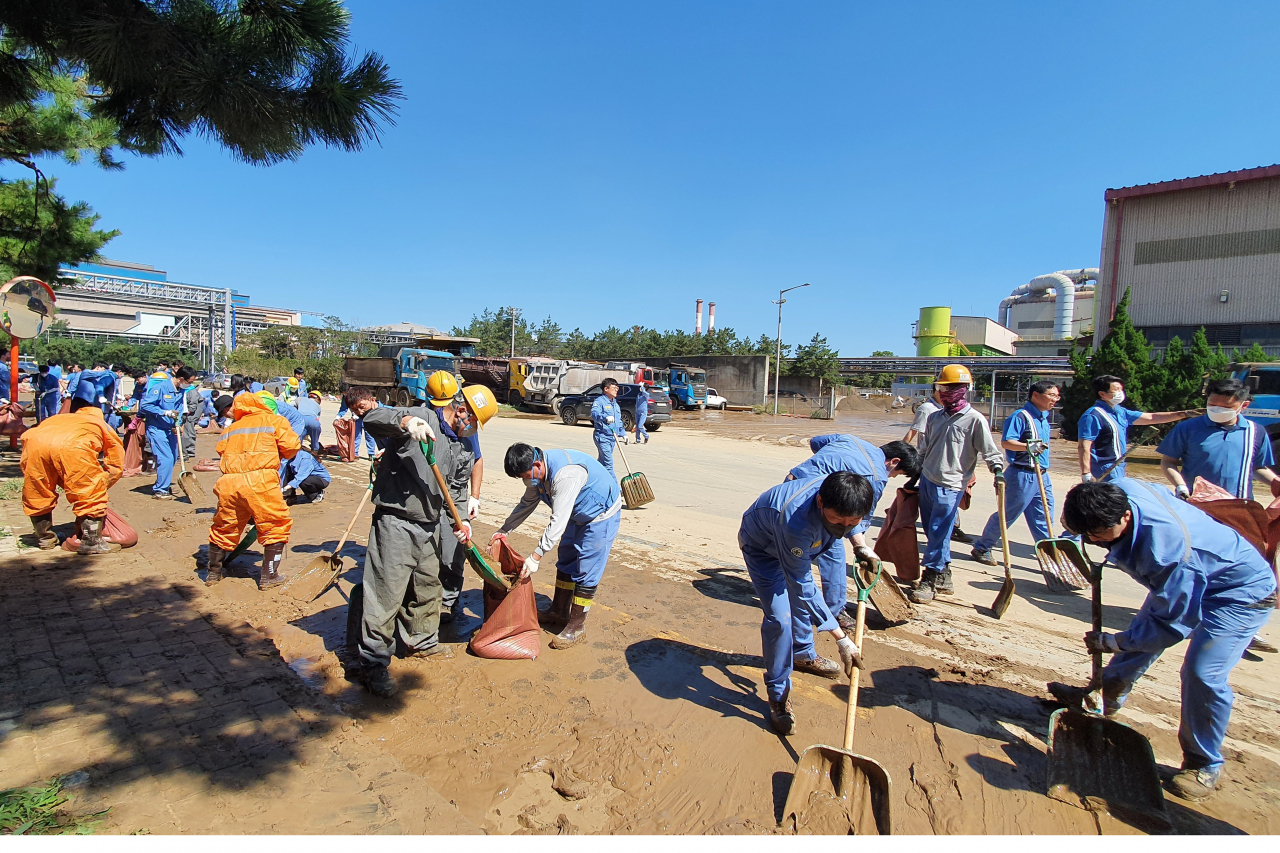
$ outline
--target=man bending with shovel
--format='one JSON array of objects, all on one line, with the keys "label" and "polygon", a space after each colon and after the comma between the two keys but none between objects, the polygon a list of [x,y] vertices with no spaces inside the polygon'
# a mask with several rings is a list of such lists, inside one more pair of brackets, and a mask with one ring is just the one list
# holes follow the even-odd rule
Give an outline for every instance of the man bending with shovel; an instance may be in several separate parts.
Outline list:
[{"label": "man bending with shovel", "polygon": [[764,611],[761,632],[770,723],[776,733],[790,736],[796,723],[790,698],[791,676],[797,657],[809,660],[819,657],[811,639],[809,647],[796,652],[794,637],[797,624],[830,633],[835,640],[845,674],[861,664],[861,651],[835,620],[813,581],[810,566],[847,535],[871,512],[874,493],[868,478],[841,470],[823,477],[790,480],[768,490],[744,513],[738,539],[749,576]]},{"label": "man bending with shovel", "polygon": [[[1086,633],[1084,642],[1090,651],[1114,655],[1103,672],[1102,691],[1106,716],[1117,713],[1137,681],[1166,649],[1190,638],[1182,671],[1180,743],[1183,751],[1182,769],[1169,783],[1173,793],[1195,802],[1209,797],[1220,783],[1224,762],[1221,751],[1234,697],[1227,677],[1258,630],[1265,624],[1276,603],[1276,579],[1261,553],[1237,532],[1153,484],[1129,479],[1079,484],[1067,494],[1063,515],[1065,525],[1091,543],[1107,547],[1109,560],[1151,591],[1137,614],[1123,633]],[[1078,708],[1092,688],[1053,683],[1047,689],[1061,703]]]},{"label": "man bending with shovel", "polygon": [[[411,658],[426,658],[446,650],[438,641],[442,594],[440,532],[438,523],[445,500],[421,446],[431,441],[441,470],[453,469],[453,450],[449,444],[436,441],[441,429],[437,413],[430,405],[406,408],[379,406],[369,389],[356,386],[346,391],[346,403],[355,416],[364,419],[365,429],[385,447],[377,469],[371,500],[375,507],[367,549],[363,580],[363,613],[359,644],[360,667],[356,676],[371,693],[387,699],[399,690],[388,669],[398,634]],[[471,539],[470,525],[465,521],[450,533],[463,543]]]}]

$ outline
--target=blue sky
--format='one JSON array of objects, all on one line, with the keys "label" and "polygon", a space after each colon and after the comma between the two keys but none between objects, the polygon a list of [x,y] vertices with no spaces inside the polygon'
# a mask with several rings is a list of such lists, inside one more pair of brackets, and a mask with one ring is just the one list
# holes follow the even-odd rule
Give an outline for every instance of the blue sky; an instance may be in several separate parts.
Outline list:
[{"label": "blue sky", "polygon": [[106,256],[154,264],[177,280],[247,291],[256,303],[333,313],[363,325],[410,321],[448,328],[487,307],[510,304],[590,333],[609,324],[692,329],[694,298],[717,302],[717,323],[752,337],[775,332],[777,289],[808,281],[814,286],[787,296],[783,338],[796,343],[820,332],[845,355],[913,351],[909,330],[921,305],[951,304],[957,313],[994,315],[1000,298],[1036,274],[1098,264],[1104,188],[1277,163],[1278,4],[882,4],[843,2],[401,2],[350,1],[355,45],[384,55],[408,96],[379,145],[356,155],[314,148],[297,162],[266,168],[242,165],[201,139],[187,139],[185,157],[130,158],[123,174],[53,163],[63,194],[88,201],[121,236],[105,249]]}]

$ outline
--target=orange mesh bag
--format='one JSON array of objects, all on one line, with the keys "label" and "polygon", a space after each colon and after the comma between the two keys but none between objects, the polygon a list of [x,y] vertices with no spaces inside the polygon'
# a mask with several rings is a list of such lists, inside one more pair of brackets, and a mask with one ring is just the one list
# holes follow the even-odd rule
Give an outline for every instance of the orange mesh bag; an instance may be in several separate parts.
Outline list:
[{"label": "orange mesh bag", "polygon": [[356,458],[355,439],[355,420],[339,418],[333,421],[337,444],[336,443],[337,454],[342,462],[354,462]]},{"label": "orange mesh bag", "polygon": [[[124,548],[131,547],[137,543],[138,537],[136,530],[120,515],[108,507],[106,511],[102,535],[103,539],[109,543],[117,544]],[[75,532],[63,541],[62,546],[64,550],[73,552],[79,549],[81,529],[77,520]]]},{"label": "orange mesh bag", "polygon": [[497,560],[504,575],[514,578],[511,592],[503,592],[486,583],[483,588],[485,618],[482,626],[472,637],[469,644],[473,653],[482,658],[506,660],[536,659],[540,651],[541,639],[532,579],[514,580],[525,558],[500,539],[495,542],[492,554]]},{"label": "orange mesh bag", "polygon": [[142,429],[140,417],[134,416],[126,428],[124,437],[125,453],[124,468],[122,476],[127,477],[141,475],[144,459],[142,446],[144,433]]},{"label": "orange mesh bag", "polygon": [[1194,490],[1188,502],[1222,523],[1233,528],[1258,549],[1261,553],[1269,558],[1274,554],[1275,542],[1269,535],[1273,520],[1261,504],[1253,500],[1239,499],[1225,490],[1201,477],[1197,478]]}]

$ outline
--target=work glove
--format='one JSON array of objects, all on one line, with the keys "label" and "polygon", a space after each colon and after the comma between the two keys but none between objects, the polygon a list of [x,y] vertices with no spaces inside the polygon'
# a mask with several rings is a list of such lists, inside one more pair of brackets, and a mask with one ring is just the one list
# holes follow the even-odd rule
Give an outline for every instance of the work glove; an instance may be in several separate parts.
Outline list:
[{"label": "work glove", "polygon": [[863,545],[861,546],[855,546],[854,551],[855,559],[868,562],[873,565],[881,560],[878,556],[869,546]]},{"label": "work glove", "polygon": [[847,635],[837,641],[837,648],[846,675],[851,677],[855,667],[859,669],[864,668],[861,650]]},{"label": "work glove", "polygon": [[998,488],[1005,483],[1004,469],[1000,467],[993,468],[994,482]]},{"label": "work glove", "polygon": [[468,519],[475,519],[477,516],[481,501],[478,497],[472,496],[467,499],[467,511]]},{"label": "work glove", "polygon": [[425,419],[418,417],[411,417],[405,426],[406,430],[412,439],[419,442],[435,441],[436,437],[434,433]]},{"label": "work glove", "polygon": [[1090,483],[1095,481],[1094,476],[1090,473],[1083,473],[1081,479],[1081,483]]},{"label": "work glove", "polygon": [[164,417],[177,420],[179,413],[174,410],[164,411]]},{"label": "work glove", "polygon": [[1047,448],[1047,443],[1042,440],[1035,439],[1027,442],[1027,450],[1030,455],[1037,457],[1044,453]]},{"label": "work glove", "polygon": [[1085,645],[1091,653],[1098,653],[1114,654],[1121,651],[1117,635],[1112,633],[1089,631],[1084,636]]},{"label": "work glove", "polygon": [[1175,491],[1175,496],[1179,499],[1185,501],[1189,500],[1190,496],[1189,488],[1184,484],[1176,486]]},{"label": "work glove", "polygon": [[538,571],[539,565],[539,559],[530,554],[525,560],[520,571],[520,578],[525,578]]},{"label": "work glove", "polygon": [[614,416],[610,415],[606,417],[605,422],[608,424],[612,424],[615,420]]},{"label": "work glove", "polygon": [[472,533],[470,524],[466,521],[461,521],[458,526],[454,528],[453,532],[461,544],[466,544],[471,540]]}]

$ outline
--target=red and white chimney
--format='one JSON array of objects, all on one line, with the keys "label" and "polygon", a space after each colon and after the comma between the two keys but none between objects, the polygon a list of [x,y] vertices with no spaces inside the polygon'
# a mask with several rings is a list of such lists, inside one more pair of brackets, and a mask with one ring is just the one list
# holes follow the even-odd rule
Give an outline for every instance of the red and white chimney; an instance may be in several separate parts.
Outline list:
[{"label": "red and white chimney", "polygon": [[703,299],[697,299],[696,302],[695,329],[695,335],[700,335],[702,327],[702,317]]},{"label": "red and white chimney", "polygon": [[709,305],[708,324],[707,331],[710,335],[714,330],[714,325],[715,303],[710,301]]}]

